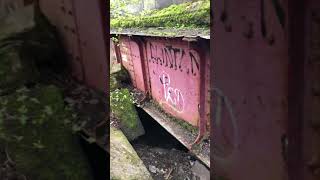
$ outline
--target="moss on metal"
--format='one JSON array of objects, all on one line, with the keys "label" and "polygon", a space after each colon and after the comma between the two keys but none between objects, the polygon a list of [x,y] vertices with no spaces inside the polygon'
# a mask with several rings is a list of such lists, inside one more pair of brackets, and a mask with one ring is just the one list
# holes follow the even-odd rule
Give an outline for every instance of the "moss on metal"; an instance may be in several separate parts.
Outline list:
[{"label": "moss on metal", "polygon": [[92,179],[89,165],[87,161],[76,136],[72,133],[71,124],[68,124],[72,118],[72,112],[66,108],[60,91],[54,86],[40,86],[33,89],[21,88],[12,94],[5,96],[0,96],[0,141],[2,146],[6,146],[7,152],[16,165],[17,170],[25,175],[29,179],[40,180],[44,179],[49,180],[88,180]]},{"label": "moss on metal", "polygon": [[182,120],[175,117],[174,117],[163,110],[163,109],[159,104],[159,103],[153,100],[150,100],[151,105],[157,108],[160,112],[164,114],[172,121],[176,123],[181,127],[187,130],[193,134],[196,134],[198,130],[197,130],[198,128],[193,126],[185,121]]},{"label": "moss on metal", "polygon": [[181,28],[210,27],[210,0],[199,0],[201,1],[189,2],[177,5],[172,5],[166,8],[160,10],[144,11],[140,15],[136,16],[127,16],[119,18],[113,19],[111,21],[111,28],[123,28],[146,27],[164,27]]}]

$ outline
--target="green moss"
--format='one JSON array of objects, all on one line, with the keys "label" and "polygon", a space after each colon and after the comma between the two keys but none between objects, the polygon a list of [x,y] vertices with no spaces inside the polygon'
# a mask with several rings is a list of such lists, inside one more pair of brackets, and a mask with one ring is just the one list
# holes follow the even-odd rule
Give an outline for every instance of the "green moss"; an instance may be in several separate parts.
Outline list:
[{"label": "green moss", "polygon": [[28,179],[41,180],[45,179],[48,180],[88,180],[92,179],[89,165],[82,151],[77,138],[72,132],[70,125],[65,124],[65,119],[72,119],[71,112],[64,107],[63,100],[61,93],[55,86],[48,86],[44,87],[37,87],[31,90],[24,88],[17,90],[13,95],[3,96],[0,99],[0,109],[2,120],[0,118],[0,141],[6,142],[9,154],[16,164],[18,171],[26,175]]},{"label": "green moss", "polygon": [[172,5],[166,8],[160,10],[146,11],[137,16],[129,16],[117,18],[111,20],[111,28],[122,28],[145,27],[164,27],[183,28],[190,27],[188,28],[201,27],[210,27],[210,0],[202,0],[194,2],[189,2],[177,5]]},{"label": "green moss", "polygon": [[195,127],[183,120],[179,119],[175,117],[174,117],[163,110],[163,109],[156,101],[152,100],[149,102],[158,109],[156,110],[158,110],[162,113],[166,115],[170,120],[175,122],[176,123],[181,127],[193,133],[194,134],[196,134],[198,130],[197,131],[197,127]]},{"label": "green moss", "polygon": [[134,129],[137,128],[138,123],[137,125],[138,116],[133,103],[133,98],[128,89],[124,88],[122,89],[118,89],[110,93],[110,103],[112,112],[120,119],[124,126],[130,129]]}]

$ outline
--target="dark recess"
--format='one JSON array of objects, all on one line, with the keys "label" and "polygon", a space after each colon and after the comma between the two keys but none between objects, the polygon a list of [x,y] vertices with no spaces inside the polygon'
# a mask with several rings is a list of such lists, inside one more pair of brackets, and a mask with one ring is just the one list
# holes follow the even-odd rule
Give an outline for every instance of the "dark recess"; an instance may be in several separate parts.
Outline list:
[{"label": "dark recess", "polygon": [[108,173],[110,168],[109,165],[109,154],[97,145],[94,143],[90,144],[86,141],[84,139],[80,138],[80,141],[84,151],[87,156],[91,166],[93,175],[95,180],[106,180],[108,177]]}]

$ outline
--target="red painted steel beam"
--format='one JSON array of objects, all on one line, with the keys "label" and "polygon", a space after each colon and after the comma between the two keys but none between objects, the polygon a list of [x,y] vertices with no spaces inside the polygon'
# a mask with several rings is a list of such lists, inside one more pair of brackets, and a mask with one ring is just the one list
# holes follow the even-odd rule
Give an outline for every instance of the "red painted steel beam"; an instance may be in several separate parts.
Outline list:
[{"label": "red painted steel beam", "polygon": [[206,54],[208,49],[206,46],[205,41],[200,41],[200,40],[196,42],[198,43],[192,44],[194,50],[195,49],[199,53],[200,57],[200,87],[199,91],[200,95],[199,102],[199,108],[198,106],[199,114],[198,133],[196,140],[192,143],[190,148],[195,145],[199,143],[203,138],[205,134],[207,131],[207,121],[208,121],[206,113],[206,107],[208,104],[206,103],[207,93],[208,89],[206,89],[206,76],[208,69],[209,71],[207,64],[208,59],[206,59]]}]

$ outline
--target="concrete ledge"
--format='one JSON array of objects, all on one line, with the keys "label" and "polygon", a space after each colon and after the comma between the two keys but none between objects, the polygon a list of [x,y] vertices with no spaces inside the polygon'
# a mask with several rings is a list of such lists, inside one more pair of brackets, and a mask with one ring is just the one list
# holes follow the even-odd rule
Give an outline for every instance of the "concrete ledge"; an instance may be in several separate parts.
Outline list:
[{"label": "concrete ledge", "polygon": [[110,166],[111,178],[113,180],[153,180],[149,172],[127,139],[123,133],[119,130],[113,127],[110,127],[110,158],[111,162]]}]

